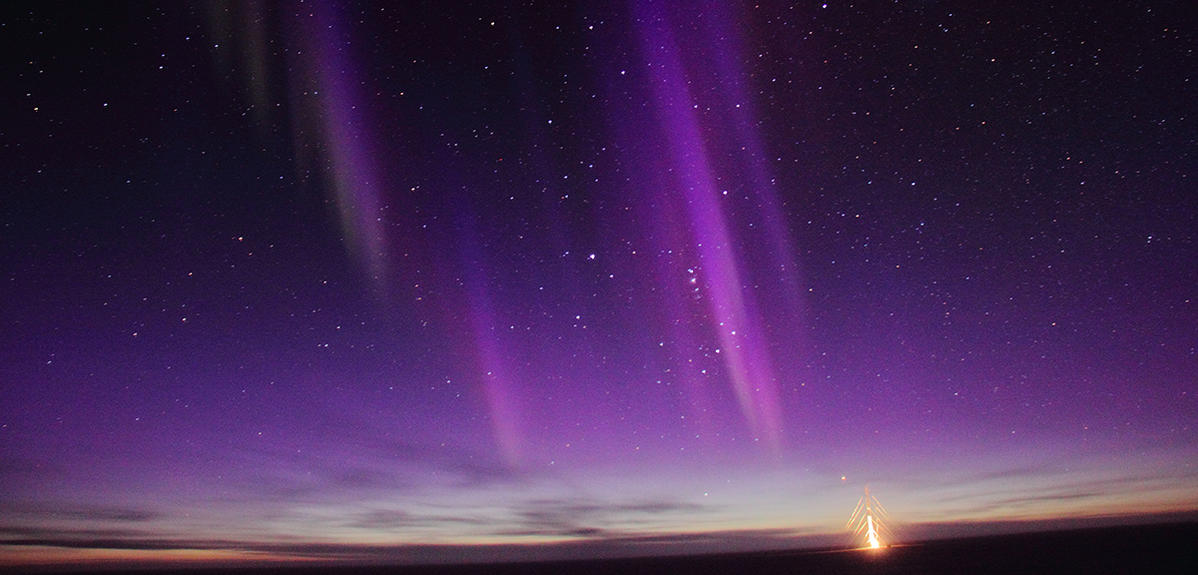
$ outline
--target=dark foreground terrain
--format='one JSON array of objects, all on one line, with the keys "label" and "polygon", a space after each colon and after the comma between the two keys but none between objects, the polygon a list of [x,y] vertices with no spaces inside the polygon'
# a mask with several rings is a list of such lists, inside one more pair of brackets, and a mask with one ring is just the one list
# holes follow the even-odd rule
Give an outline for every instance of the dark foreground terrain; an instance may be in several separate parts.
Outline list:
[{"label": "dark foreground terrain", "polygon": [[1129,573],[1198,573],[1198,523],[1104,528],[933,541],[870,551],[783,551],[758,553],[581,561],[441,566],[308,567],[280,568],[144,570],[122,572],[147,574],[228,575],[371,575],[494,574],[498,575],[583,574],[855,574],[893,574],[1084,573],[1090,575]]}]

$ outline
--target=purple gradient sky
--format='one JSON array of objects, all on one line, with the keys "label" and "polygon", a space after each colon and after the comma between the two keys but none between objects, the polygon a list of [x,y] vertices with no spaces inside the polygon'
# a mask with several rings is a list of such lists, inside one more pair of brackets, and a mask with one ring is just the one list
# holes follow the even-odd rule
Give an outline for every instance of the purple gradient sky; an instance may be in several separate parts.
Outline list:
[{"label": "purple gradient sky", "polygon": [[413,7],[336,2],[247,2],[56,8],[5,5],[0,14],[7,82],[4,93],[0,376],[0,563],[81,560],[177,561],[309,558],[414,561],[694,551],[844,542],[844,524],[866,482],[911,535],[923,525],[1193,511],[1198,507],[1196,250],[1193,18],[1179,6],[1012,8],[965,3],[848,5],[653,2]]}]

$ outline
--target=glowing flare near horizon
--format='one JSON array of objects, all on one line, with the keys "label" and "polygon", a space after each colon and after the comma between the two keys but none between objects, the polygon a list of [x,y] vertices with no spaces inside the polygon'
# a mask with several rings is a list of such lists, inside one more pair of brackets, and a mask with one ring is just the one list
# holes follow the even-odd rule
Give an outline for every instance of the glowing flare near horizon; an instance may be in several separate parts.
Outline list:
[{"label": "glowing flare near horizon", "polygon": [[880,547],[879,541],[877,537],[877,533],[875,529],[872,514],[867,514],[866,519],[867,517],[868,529],[866,535],[869,546],[876,549]]},{"label": "glowing flare near horizon", "polygon": [[883,519],[886,513],[876,498],[872,496],[866,485],[863,496],[858,501],[853,513],[846,525],[852,528],[854,536],[864,536],[866,545],[862,548],[877,549],[882,548],[879,532],[885,529]]}]

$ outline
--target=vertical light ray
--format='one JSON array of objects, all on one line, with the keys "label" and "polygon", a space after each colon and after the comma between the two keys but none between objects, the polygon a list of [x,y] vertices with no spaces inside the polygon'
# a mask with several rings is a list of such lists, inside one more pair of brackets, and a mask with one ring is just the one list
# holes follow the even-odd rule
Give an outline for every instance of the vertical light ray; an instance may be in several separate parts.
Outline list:
[{"label": "vertical light ray", "polygon": [[506,362],[496,333],[494,312],[485,291],[477,281],[471,281],[467,288],[469,295],[473,336],[482,372],[481,380],[495,441],[505,462],[511,466],[518,466],[521,460],[521,439],[518,427],[518,415],[512,397],[512,387]]},{"label": "vertical light ray", "polygon": [[253,107],[251,112],[255,119],[255,127],[261,134],[265,134],[267,129],[267,121],[270,112],[269,101],[269,88],[271,81],[267,64],[266,37],[266,9],[259,0],[249,0],[243,5],[244,10],[242,16],[244,35],[243,66],[244,84],[249,87],[250,100]]},{"label": "vertical light ray", "polygon": [[[694,326],[700,323],[694,319],[704,304],[693,299],[693,286],[687,282],[695,277],[685,271],[693,261],[690,252],[690,230],[682,199],[670,191],[670,162],[656,153],[657,143],[646,137],[645,126],[653,123],[653,111],[641,106],[640,90],[630,91],[624,43],[596,58],[608,64],[603,76],[601,101],[609,102],[603,114],[614,158],[609,161],[620,166],[618,172],[637,175],[613,193],[633,200],[627,223],[627,236],[636,237],[634,244],[646,243],[650,249],[637,248],[634,253],[649,256],[638,259],[643,267],[632,272],[651,284],[648,294],[653,303],[640,307],[638,321],[649,324],[661,369],[662,393],[671,401],[687,408],[687,420],[702,439],[715,443],[720,437],[719,428],[729,422],[716,410],[713,384],[717,379],[704,373],[705,362],[700,350],[703,342]],[[740,417],[733,411],[732,419]]]},{"label": "vertical light ray", "polygon": [[272,80],[276,80],[270,70],[269,54],[267,50],[271,9],[259,0],[249,0],[238,2],[227,0],[204,3],[208,35],[213,40],[214,69],[217,74],[233,81],[231,72],[236,71],[239,77],[236,88],[237,105],[247,111],[254,120],[252,124],[258,138],[265,140],[270,137],[272,109],[270,105]]},{"label": "vertical light ray", "polygon": [[331,158],[332,184],[342,232],[350,252],[364,268],[376,292],[382,292],[387,277],[386,260],[386,240],[380,212],[382,204],[380,175],[374,160],[377,154],[359,102],[354,92],[355,76],[351,59],[347,53],[350,44],[342,35],[334,8],[324,3],[318,3],[315,21],[310,31],[310,52],[315,55],[314,70],[317,81],[324,145]]},{"label": "vertical light ray", "polygon": [[499,335],[495,310],[487,287],[489,283],[485,271],[485,262],[479,249],[475,229],[478,225],[468,213],[461,213],[459,223],[466,296],[468,304],[467,311],[481,378],[481,383],[496,444],[505,463],[511,466],[518,466],[521,461],[521,435],[519,429],[519,414],[515,404],[509,367]]},{"label": "vertical light ray", "polygon": [[742,78],[747,77],[743,67],[737,61],[743,50],[741,39],[733,18],[728,13],[729,7],[717,2],[710,5],[712,17],[706,20],[714,28],[706,31],[705,38],[714,49],[710,51],[720,85],[718,92],[724,99],[724,109],[728,114],[748,177],[749,186],[765,228],[771,249],[767,250],[773,265],[773,270],[784,289],[782,303],[793,320],[799,320],[799,269],[794,257],[794,242],[778,197],[774,190],[774,178],[771,174],[759,130],[753,100]]},{"label": "vertical light ray", "polygon": [[638,3],[636,12],[642,47],[651,69],[649,73],[652,97],[664,132],[668,134],[666,143],[691,224],[705,284],[709,291],[708,303],[714,329],[722,350],[721,354],[741,410],[755,436],[765,439],[771,446],[777,447],[781,439],[781,420],[774,380],[765,349],[764,334],[754,323],[746,308],[733,240],[720,205],[713,174],[701,134],[686,76],[667,16],[659,11],[656,4]]}]

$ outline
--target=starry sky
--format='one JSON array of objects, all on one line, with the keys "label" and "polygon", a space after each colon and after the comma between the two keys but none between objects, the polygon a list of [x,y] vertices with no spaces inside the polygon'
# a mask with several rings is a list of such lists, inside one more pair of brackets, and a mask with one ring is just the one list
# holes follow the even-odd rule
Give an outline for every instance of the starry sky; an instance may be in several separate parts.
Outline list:
[{"label": "starry sky", "polygon": [[70,561],[447,561],[686,552],[845,543],[845,523],[866,484],[907,538],[1033,524],[1198,510],[1198,253],[1195,246],[1195,20],[1183,2],[1072,3],[882,2],[242,2],[54,5],[6,3],[0,10],[3,121],[0,125],[0,564]]}]

